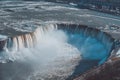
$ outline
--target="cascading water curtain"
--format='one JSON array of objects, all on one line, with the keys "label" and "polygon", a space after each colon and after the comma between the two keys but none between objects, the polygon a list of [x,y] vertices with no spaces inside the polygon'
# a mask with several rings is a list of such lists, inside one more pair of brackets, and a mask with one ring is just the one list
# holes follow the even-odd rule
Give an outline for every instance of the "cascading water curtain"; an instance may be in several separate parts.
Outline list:
[{"label": "cascading water curtain", "polygon": [[[30,73],[32,74],[30,75],[25,77],[26,80],[31,80],[42,79],[46,80],[50,79],[54,80],[59,79],[59,80],[63,80],[67,79],[71,74],[73,76],[74,73],[76,73],[76,69],[79,70],[76,66],[79,66],[79,68],[82,68],[78,65],[82,64],[80,62],[84,60],[91,61],[101,61],[100,64],[104,62],[109,53],[108,53],[110,49],[109,49],[112,44],[112,40],[107,41],[108,37],[109,36],[104,36],[104,33],[99,33],[99,31],[97,31],[90,29],[86,27],[82,27],[78,25],[68,25],[64,26],[64,24],[62,27],[56,24],[47,24],[37,27],[35,31],[28,34],[24,34],[6,39],[5,42],[6,42],[4,48],[1,52],[0,60],[2,63],[13,62],[13,64],[23,63],[25,64],[29,64],[29,67],[34,71]],[[24,73],[18,73],[22,75]],[[10,78],[6,77],[7,80]],[[99,62],[96,64],[95,65],[99,64]],[[95,35],[93,34],[95,31]],[[22,67],[23,69],[24,71],[24,67]],[[90,63],[86,64],[89,65],[89,64]],[[87,69],[86,69],[84,70],[89,70]],[[79,73],[80,74],[83,72]]]}]

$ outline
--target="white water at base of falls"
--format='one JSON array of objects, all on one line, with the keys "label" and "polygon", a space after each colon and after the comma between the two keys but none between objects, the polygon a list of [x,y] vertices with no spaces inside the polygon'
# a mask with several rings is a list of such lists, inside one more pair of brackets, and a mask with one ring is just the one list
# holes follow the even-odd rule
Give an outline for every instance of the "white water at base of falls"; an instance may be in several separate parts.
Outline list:
[{"label": "white water at base of falls", "polygon": [[[58,78],[60,80],[64,80],[73,73],[75,67],[78,63],[81,58],[80,55],[81,54],[77,48],[67,43],[68,39],[66,34],[63,31],[54,29],[47,29],[47,31],[44,31],[40,28],[39,28],[35,31],[36,41],[36,45],[33,47],[27,48],[22,45],[24,45],[22,39],[19,38],[21,37],[17,38],[20,39],[19,41],[15,40],[13,40],[13,46],[10,50],[6,47],[4,52],[3,53],[5,60],[2,61],[4,62],[8,59],[14,62],[17,61],[25,63],[29,63],[32,67],[34,71],[33,72],[26,80],[39,80],[37,79],[44,80],[50,80],[48,79],[56,80]],[[17,50],[17,47],[19,47],[19,50]],[[21,45],[18,45],[19,44]]]}]

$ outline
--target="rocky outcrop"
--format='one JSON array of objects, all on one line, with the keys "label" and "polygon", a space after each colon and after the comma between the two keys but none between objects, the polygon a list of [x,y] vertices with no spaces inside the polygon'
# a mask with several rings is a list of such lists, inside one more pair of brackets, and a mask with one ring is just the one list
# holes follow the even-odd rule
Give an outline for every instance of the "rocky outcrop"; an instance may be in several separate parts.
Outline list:
[{"label": "rocky outcrop", "polygon": [[87,72],[79,77],[73,80],[120,80],[120,58],[116,57],[114,58],[113,58],[109,61],[107,62],[103,65],[97,68],[95,68]]}]

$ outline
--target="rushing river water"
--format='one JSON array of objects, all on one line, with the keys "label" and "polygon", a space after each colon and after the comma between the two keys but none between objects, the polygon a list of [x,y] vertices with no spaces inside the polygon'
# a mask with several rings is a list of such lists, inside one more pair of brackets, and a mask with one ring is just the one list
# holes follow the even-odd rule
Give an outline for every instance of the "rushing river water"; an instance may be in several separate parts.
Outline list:
[{"label": "rushing river water", "polygon": [[[86,27],[85,28],[77,25],[72,26],[71,28],[69,24],[78,24],[87,25],[90,27],[95,27],[93,28],[105,26],[108,30],[107,26],[114,25],[120,25],[119,21],[120,21],[119,17],[114,16],[96,12],[84,9],[78,9],[66,4],[62,4],[46,2],[17,2],[5,1],[7,2],[2,1],[1,3],[0,1],[0,32],[1,34],[0,39],[0,43],[2,46],[0,48],[1,52],[0,53],[0,80],[55,80],[63,80],[68,79],[68,80],[72,79],[78,75],[79,75],[88,70],[94,66],[97,66],[101,64],[107,59],[110,54],[111,49],[113,43],[110,36],[108,36],[102,32],[94,29],[92,30]],[[56,25],[59,23],[65,24],[67,25]],[[90,31],[92,33],[87,33]]]}]

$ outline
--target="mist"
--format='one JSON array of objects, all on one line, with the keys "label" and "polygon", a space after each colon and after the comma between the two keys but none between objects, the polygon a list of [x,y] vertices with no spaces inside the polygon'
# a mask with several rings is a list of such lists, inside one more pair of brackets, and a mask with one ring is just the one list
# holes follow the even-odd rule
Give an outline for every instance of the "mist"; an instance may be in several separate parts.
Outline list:
[{"label": "mist", "polygon": [[[44,80],[49,79],[56,80],[57,77],[60,80],[66,79],[66,78],[72,74],[76,65],[78,65],[79,60],[81,59],[80,54],[81,54],[78,49],[70,44],[66,43],[68,42],[68,38],[66,34],[66,33],[61,30],[56,30],[58,29],[51,28],[46,31],[41,31],[44,29],[39,28],[35,31],[36,37],[37,35],[36,41],[36,45],[34,47],[26,48],[22,46],[21,46],[22,44],[22,42],[20,42],[21,44],[21,45],[19,45],[16,44],[16,42],[13,42],[13,49],[9,50],[6,50],[6,52],[4,52],[4,59],[3,61],[9,60],[13,61],[13,63],[17,62],[18,63],[22,63],[27,65],[28,64],[30,69],[28,73],[31,73],[27,76],[22,75],[24,73],[14,71],[14,72],[18,73],[21,74],[20,76],[21,76],[25,77],[21,79],[32,80],[42,79]],[[16,47],[19,46],[20,49],[17,52]],[[22,66],[24,67],[20,67],[24,69],[23,70],[27,67]],[[13,79],[17,77],[14,74]],[[6,78],[9,79],[10,77]],[[12,72],[13,72],[13,71],[9,71]]]}]

